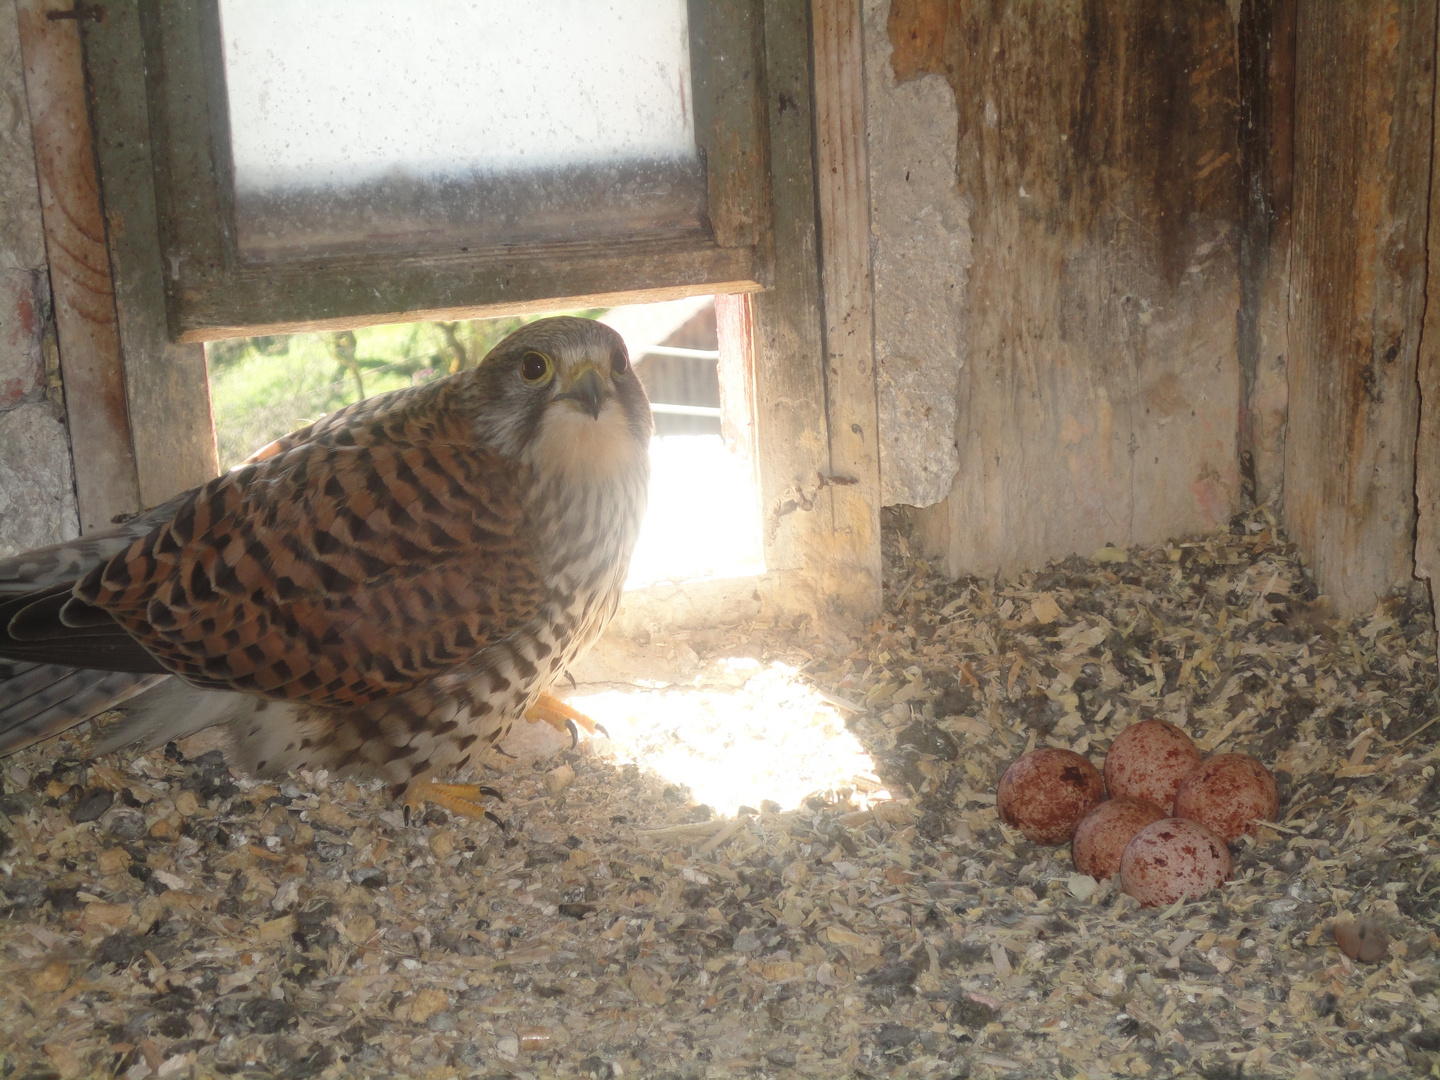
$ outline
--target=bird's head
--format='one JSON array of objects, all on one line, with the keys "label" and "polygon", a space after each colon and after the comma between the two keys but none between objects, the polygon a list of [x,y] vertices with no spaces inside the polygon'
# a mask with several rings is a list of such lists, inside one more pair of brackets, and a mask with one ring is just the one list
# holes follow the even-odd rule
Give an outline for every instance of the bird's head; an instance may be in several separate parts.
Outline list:
[{"label": "bird's head", "polygon": [[533,322],[510,334],[485,356],[475,374],[481,390],[481,426],[488,436],[487,441],[501,454],[526,461],[543,471],[560,470],[581,475],[597,475],[631,464],[647,455],[653,423],[647,395],[631,366],[624,341],[614,329],[592,320],[573,317],[556,317]]}]

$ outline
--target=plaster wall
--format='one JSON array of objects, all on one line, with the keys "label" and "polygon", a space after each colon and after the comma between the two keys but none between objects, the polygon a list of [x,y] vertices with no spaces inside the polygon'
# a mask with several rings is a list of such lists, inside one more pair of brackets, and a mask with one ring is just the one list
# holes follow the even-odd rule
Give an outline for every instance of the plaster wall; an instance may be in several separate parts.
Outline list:
[{"label": "plaster wall", "polygon": [[971,257],[970,207],[956,185],[957,115],[954,92],[942,74],[923,74],[898,84],[891,63],[892,48],[887,29],[891,0],[865,0],[863,11],[872,265],[874,277],[875,350],[879,415],[882,503],[930,506],[947,498],[960,461],[955,439],[960,376],[964,365],[963,301]]}]

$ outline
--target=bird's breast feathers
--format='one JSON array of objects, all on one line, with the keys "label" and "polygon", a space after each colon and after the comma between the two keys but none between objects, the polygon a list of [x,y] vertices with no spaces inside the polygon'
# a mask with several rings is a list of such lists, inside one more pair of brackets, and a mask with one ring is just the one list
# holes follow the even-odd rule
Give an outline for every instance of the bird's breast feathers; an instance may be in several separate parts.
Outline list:
[{"label": "bird's breast feathers", "polygon": [[612,480],[628,486],[636,475],[648,476],[648,448],[638,441],[619,399],[613,396],[605,400],[596,419],[567,402],[556,402],[547,409],[539,425],[529,456],[532,466],[543,476],[561,478],[567,483],[588,484]]}]

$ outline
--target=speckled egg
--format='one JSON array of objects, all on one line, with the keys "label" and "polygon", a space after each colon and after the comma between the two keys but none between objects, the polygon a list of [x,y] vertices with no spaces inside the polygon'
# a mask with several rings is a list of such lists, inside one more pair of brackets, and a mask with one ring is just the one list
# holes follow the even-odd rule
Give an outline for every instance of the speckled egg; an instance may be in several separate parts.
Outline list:
[{"label": "speckled egg", "polygon": [[1168,815],[1148,800],[1122,797],[1109,799],[1091,810],[1079,824],[1072,840],[1072,860],[1076,870],[1100,880],[1114,876],[1120,871],[1122,855],[1130,840],[1144,827]]},{"label": "speckled egg", "polygon": [[1106,757],[1104,771],[1106,786],[1113,799],[1122,796],[1148,800],[1169,814],[1181,781],[1202,761],[1202,755],[1186,732],[1177,726],[1162,720],[1148,720],[1130,725],[1115,738]]},{"label": "speckled egg", "polygon": [[1145,906],[1168,905],[1183,897],[1190,900],[1199,899],[1229,879],[1233,869],[1233,861],[1224,841],[1217,834],[1197,822],[1176,818],[1164,818],[1145,827],[1131,839],[1122,856],[1120,873],[1122,889]]},{"label": "speckled egg", "polygon": [[1204,761],[1183,780],[1175,796],[1173,811],[1176,816],[1204,824],[1229,842],[1245,834],[1255,833],[1257,820],[1275,820],[1279,804],[1277,783],[1269,770],[1255,758],[1244,754],[1231,753],[1212,756]]},{"label": "speckled egg", "polygon": [[1044,844],[1061,844],[1069,841],[1081,819],[1104,798],[1104,784],[1099,772],[1085,757],[1072,751],[1058,748],[1042,748],[1024,755],[1011,764],[1001,779],[997,793],[997,808],[1002,821],[1019,830],[1032,842]]}]

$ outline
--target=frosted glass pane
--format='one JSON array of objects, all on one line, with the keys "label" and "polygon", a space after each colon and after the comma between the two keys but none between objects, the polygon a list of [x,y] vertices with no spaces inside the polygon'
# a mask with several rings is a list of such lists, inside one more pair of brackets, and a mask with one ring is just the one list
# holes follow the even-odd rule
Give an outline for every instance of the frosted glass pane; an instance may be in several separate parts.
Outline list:
[{"label": "frosted glass pane", "polygon": [[240,246],[254,253],[390,244],[483,243],[698,228],[703,212],[703,175],[694,141],[686,0],[219,0]]}]

